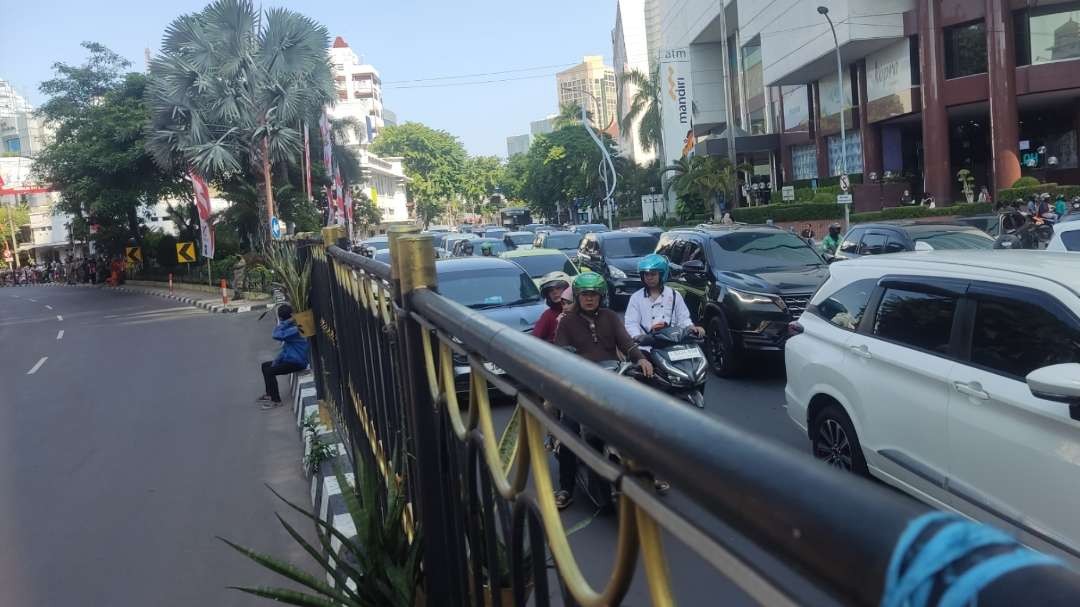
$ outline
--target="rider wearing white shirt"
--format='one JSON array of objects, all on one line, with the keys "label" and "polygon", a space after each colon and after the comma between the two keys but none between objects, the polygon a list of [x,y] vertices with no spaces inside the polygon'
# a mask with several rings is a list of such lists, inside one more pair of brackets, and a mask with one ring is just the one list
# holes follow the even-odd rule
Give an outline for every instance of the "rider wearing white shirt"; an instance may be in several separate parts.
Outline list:
[{"label": "rider wearing white shirt", "polygon": [[642,259],[638,266],[639,273],[645,286],[630,297],[624,317],[624,326],[632,338],[669,326],[680,328],[692,327],[694,332],[699,335],[704,333],[703,329],[694,325],[684,299],[680,293],[664,285],[669,269],[667,260],[662,255],[652,254]]}]

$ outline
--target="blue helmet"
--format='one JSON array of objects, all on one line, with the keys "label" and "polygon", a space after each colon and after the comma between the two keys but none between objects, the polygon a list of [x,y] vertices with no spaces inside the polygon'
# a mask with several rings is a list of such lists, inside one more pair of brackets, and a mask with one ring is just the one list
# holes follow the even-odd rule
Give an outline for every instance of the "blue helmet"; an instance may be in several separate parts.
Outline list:
[{"label": "blue helmet", "polygon": [[[645,272],[656,271],[660,273],[660,279],[662,283],[667,280],[669,272],[669,263],[665,256],[653,253],[644,257],[639,262],[637,268],[638,272],[643,275]],[[642,280],[645,278],[642,275]]]}]

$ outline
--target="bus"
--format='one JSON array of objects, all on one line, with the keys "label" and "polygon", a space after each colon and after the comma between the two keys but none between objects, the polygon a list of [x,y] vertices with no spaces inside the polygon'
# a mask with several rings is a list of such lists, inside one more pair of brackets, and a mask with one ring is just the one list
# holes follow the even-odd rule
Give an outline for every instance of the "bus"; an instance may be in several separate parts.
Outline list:
[{"label": "bus", "polygon": [[500,215],[501,225],[511,231],[518,231],[523,230],[525,225],[533,223],[529,209],[522,207],[509,207],[501,210]]}]

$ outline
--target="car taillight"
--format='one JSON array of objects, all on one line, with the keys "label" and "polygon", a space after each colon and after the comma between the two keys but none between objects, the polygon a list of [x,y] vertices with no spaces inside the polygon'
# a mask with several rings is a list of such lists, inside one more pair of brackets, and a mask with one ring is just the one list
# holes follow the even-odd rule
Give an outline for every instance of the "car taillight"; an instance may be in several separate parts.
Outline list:
[{"label": "car taillight", "polygon": [[793,321],[788,323],[787,330],[787,334],[789,338],[803,333],[804,328],[798,321]]}]

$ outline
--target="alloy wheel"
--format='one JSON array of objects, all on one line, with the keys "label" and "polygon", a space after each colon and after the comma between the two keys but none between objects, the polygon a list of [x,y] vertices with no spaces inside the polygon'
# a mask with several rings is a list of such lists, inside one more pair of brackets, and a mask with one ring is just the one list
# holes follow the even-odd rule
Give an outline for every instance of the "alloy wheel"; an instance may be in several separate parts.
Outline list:
[{"label": "alloy wheel", "polygon": [[819,426],[818,439],[814,444],[814,453],[815,457],[834,467],[849,471],[853,469],[852,447],[846,432],[839,421],[829,417]]}]

